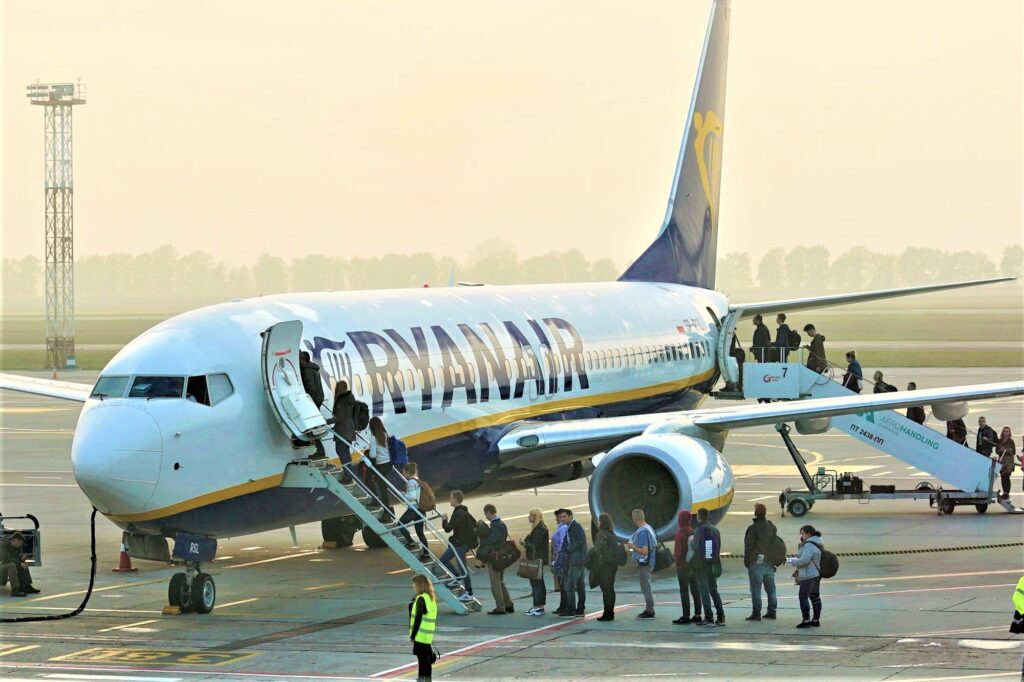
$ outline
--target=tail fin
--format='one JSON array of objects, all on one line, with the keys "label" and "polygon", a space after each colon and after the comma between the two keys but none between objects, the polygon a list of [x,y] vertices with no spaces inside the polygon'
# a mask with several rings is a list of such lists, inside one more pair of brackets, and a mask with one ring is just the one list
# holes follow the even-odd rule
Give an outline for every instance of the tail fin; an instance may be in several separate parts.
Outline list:
[{"label": "tail fin", "polygon": [[729,0],[714,0],[687,119],[687,127],[678,159],[665,218],[657,238],[621,277],[619,281],[647,281],[677,283],[714,289],[715,279],[718,220],[728,43]]}]

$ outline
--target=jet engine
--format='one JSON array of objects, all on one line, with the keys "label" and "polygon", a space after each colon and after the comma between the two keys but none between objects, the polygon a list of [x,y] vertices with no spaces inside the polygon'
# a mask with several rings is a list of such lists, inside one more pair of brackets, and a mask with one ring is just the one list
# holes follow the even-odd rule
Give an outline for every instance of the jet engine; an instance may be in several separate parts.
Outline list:
[{"label": "jet engine", "polygon": [[589,501],[594,521],[604,512],[611,516],[616,535],[627,538],[637,528],[631,519],[632,509],[640,508],[645,511],[646,519],[661,540],[672,539],[677,528],[678,511],[688,510],[695,514],[698,508],[707,507],[711,520],[716,523],[725,515],[734,495],[732,470],[723,456],[707,441],[676,433],[648,433],[630,439],[620,444],[599,459],[590,483]]}]

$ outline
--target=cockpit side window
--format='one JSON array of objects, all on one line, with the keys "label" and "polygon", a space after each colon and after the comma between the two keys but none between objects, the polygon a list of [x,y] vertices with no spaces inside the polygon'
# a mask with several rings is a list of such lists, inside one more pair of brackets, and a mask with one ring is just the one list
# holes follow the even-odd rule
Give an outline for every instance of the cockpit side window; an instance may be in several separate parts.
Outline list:
[{"label": "cockpit side window", "polygon": [[184,377],[159,376],[137,376],[134,380],[128,398],[182,398],[185,382]]},{"label": "cockpit side window", "polygon": [[123,397],[128,381],[128,376],[103,376],[98,379],[90,396],[94,398],[119,398]]},{"label": "cockpit side window", "polygon": [[193,376],[188,378],[185,394],[187,400],[197,403],[209,406],[211,404],[207,388],[207,378],[204,374],[203,376]]},{"label": "cockpit side window", "polygon": [[207,386],[210,405],[215,405],[223,401],[233,393],[233,386],[229,378],[226,374],[212,374],[207,376]]}]

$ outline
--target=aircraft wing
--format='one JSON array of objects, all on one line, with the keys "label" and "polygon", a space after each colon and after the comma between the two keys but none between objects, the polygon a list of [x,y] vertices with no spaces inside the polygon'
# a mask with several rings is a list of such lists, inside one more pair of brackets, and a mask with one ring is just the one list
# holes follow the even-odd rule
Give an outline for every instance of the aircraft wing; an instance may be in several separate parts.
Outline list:
[{"label": "aircraft wing", "polygon": [[722,408],[647,414],[635,416],[553,422],[525,422],[510,429],[498,442],[499,461],[503,467],[545,468],[546,459],[551,462],[548,466],[556,466],[606,450],[653,427],[660,432],[684,431],[696,428],[711,432],[721,432],[748,427],[807,419],[883,410],[900,409],[918,405],[1000,398],[1024,395],[1024,381],[987,384],[790,401]]},{"label": "aircraft wing", "polygon": [[1010,277],[965,281],[922,286],[840,294],[827,296],[778,300],[731,305],[731,311],[742,310],[741,318],[747,318],[757,314],[769,313],[773,314],[783,312],[788,314],[796,311],[857,303],[904,296],[1011,281],[1016,278]]},{"label": "aircraft wing", "polygon": [[80,383],[36,378],[4,373],[0,373],[0,389],[4,389],[79,402],[85,402],[92,391],[92,385]]}]

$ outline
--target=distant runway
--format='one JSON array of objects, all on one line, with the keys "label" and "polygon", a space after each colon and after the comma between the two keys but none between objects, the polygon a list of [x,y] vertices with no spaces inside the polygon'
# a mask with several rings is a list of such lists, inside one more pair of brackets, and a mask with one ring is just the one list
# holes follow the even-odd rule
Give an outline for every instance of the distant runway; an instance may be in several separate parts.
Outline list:
[{"label": "distant runway", "polygon": [[[437,640],[442,657],[435,669],[436,679],[479,680],[523,678],[570,680],[621,678],[936,680],[1019,680],[1024,641],[1008,633],[1013,587],[1024,571],[1024,522],[993,508],[983,515],[964,508],[942,518],[924,502],[820,502],[804,519],[780,518],[777,497],[783,488],[802,484],[777,433],[767,427],[732,433],[725,452],[737,476],[735,501],[721,526],[724,551],[738,556],[754,503],[763,501],[792,551],[800,525],[811,523],[823,532],[826,547],[843,555],[839,575],[822,586],[825,609],[821,629],[799,630],[795,587],[784,569],[778,573],[779,621],[745,622],[750,609],[746,573],[739,558],[726,558],[720,585],[727,612],[727,627],[707,629],[671,624],[680,613],[676,579],[671,569],[656,576],[657,619],[636,621],[642,600],[633,568],[619,571],[616,621],[599,623],[600,591],[588,591],[588,616],[575,619],[527,616],[529,585],[509,570],[506,577],[518,612],[502,617],[479,614],[457,617],[441,609]],[[388,551],[369,550],[360,542],[348,549],[321,550],[318,524],[298,527],[295,547],[286,529],[221,541],[218,561],[210,569],[218,581],[218,607],[208,616],[161,616],[171,567],[136,560],[137,574],[115,574],[121,531],[101,518],[97,528],[99,559],[96,588],[84,614],[72,619],[47,623],[5,624],[0,631],[0,679],[5,680],[306,680],[414,678],[406,612],[410,572]],[[88,580],[88,503],[74,483],[68,455],[79,406],[5,391],[0,394],[0,497],[4,514],[35,513],[44,532],[44,565],[33,573],[42,594],[16,600],[0,587],[0,616],[59,614],[80,603]],[[917,483],[929,476],[838,433],[795,437],[812,465],[856,473],[874,482]],[[585,480],[468,502],[477,517],[486,501],[494,502],[516,538],[527,532],[526,511],[535,505],[548,512],[564,505],[589,524]],[[891,381],[933,386],[1007,379],[1005,369],[892,370]],[[1024,433],[1024,399],[977,404],[967,423],[984,413],[992,425]],[[476,572],[474,588],[489,610],[492,605],[485,572]],[[62,380],[93,379],[96,373],[67,373]],[[1022,505],[1020,471],[1014,477],[1015,500]],[[549,594],[549,610],[558,598]]]}]

